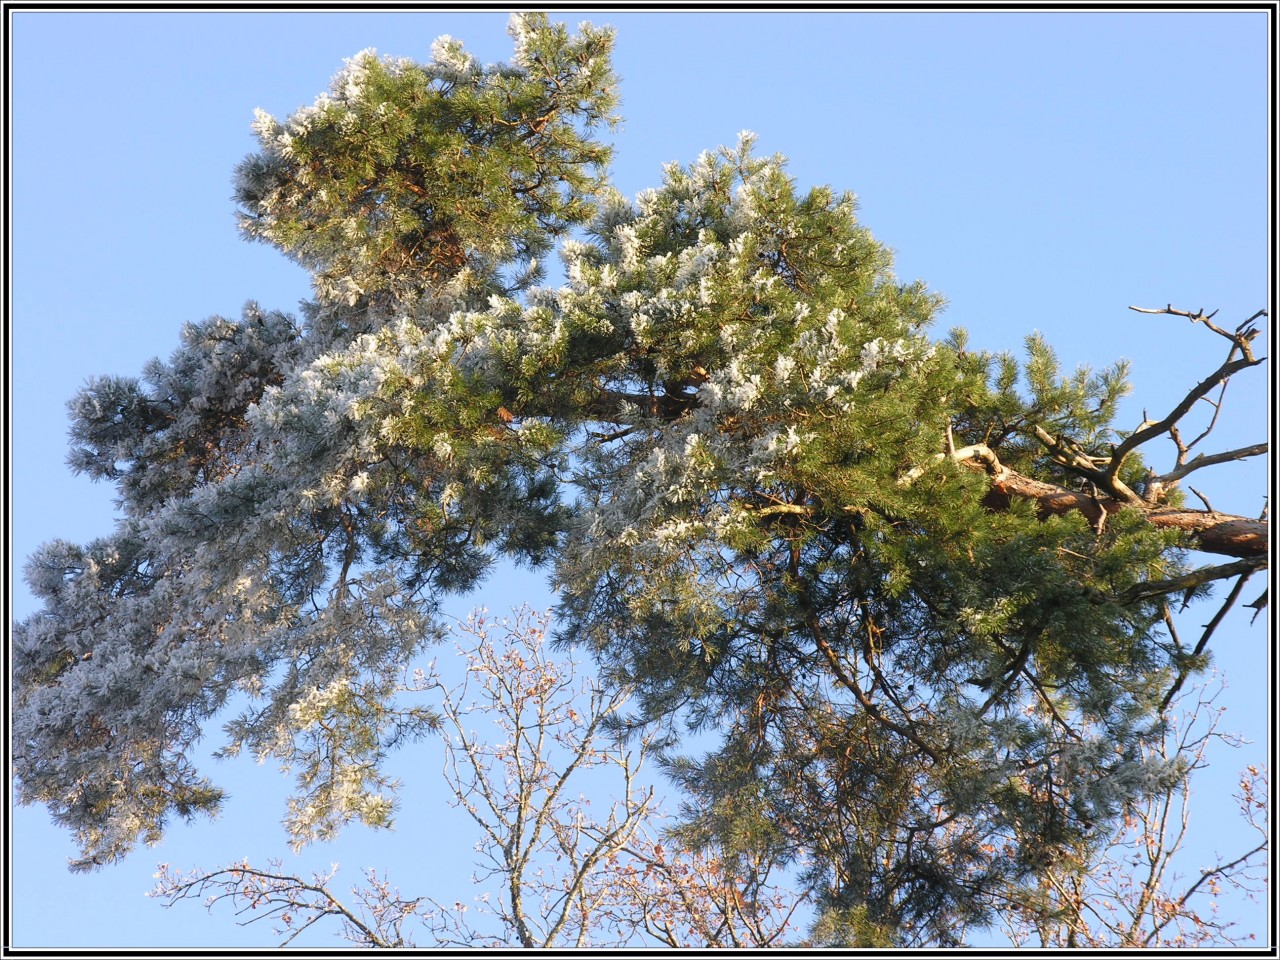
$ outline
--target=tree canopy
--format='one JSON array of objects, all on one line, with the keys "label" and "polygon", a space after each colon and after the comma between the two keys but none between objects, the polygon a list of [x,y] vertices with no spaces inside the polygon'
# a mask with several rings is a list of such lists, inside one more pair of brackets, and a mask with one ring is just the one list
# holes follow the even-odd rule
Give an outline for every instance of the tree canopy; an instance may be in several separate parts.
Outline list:
[{"label": "tree canopy", "polygon": [[[1227,359],[1163,418],[1132,426],[1117,421],[1127,367],[1064,372],[1046,340],[1029,335],[1020,358],[970,349],[964,331],[935,332],[942,297],[894,275],[890,251],[860,223],[852,194],[797,186],[781,156],[757,157],[751,137],[663,170],[660,185],[628,200],[607,183],[608,146],[596,138],[617,104],[610,31],[515,14],[511,63],[482,67],[451,37],[436,41],[429,64],[357,53],[318,100],[282,122],[260,112],[253,126],[261,146],[235,170],[242,233],[272,245],[312,272],[314,294],[297,317],[247,304],[241,316],[186,324],[177,350],[132,377],[95,378],[71,402],[71,467],[117,487],[120,517],[113,535],[82,545],[54,540],[29,558],[25,576],[45,607],[14,627],[14,753],[21,800],[46,805],[83,846],[79,868],[105,864],[160,836],[168,819],[217,810],[222,792],[189,758],[189,748],[234,697],[250,704],[226,722],[224,751],[277,759],[297,775],[285,825],[295,845],[327,837],[347,823],[390,824],[396,787],[382,768],[388,753],[437,725],[438,715],[395,698],[397,680],[441,635],[440,598],[474,588],[499,559],[546,568],[559,594],[559,639],[592,649],[609,682],[635,692],[630,726],[677,719],[676,729],[713,733],[716,748],[697,758],[668,742],[663,763],[689,799],[678,832],[685,842],[796,865],[819,911],[825,943],[952,943],[957,923],[983,922],[998,903],[1106,837],[1126,809],[1184,775],[1182,759],[1154,754],[1170,696],[1207,661],[1204,642],[1189,650],[1169,627],[1169,605],[1267,567],[1268,523],[1189,506],[1180,485],[1195,470],[1265,453],[1265,444],[1191,458],[1177,427],[1197,401],[1256,364],[1254,316],[1230,331],[1202,313],[1183,315],[1227,341]],[[1177,464],[1160,473],[1142,446],[1165,436],[1177,442]],[[541,265],[558,241],[566,282],[543,288]]]}]

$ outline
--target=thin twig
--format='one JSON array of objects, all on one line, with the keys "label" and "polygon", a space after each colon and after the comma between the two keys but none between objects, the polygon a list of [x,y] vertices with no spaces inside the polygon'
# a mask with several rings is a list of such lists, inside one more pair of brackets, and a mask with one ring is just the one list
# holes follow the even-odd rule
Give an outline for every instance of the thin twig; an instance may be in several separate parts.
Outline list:
[{"label": "thin twig", "polygon": [[[1251,570],[1240,576],[1233,588],[1217,612],[1205,627],[1204,632],[1191,654],[1194,659],[1202,654],[1214,632],[1237,600],[1245,584],[1253,574]],[[1186,669],[1180,669],[1179,675],[1159,705],[1162,714],[1168,707],[1181,688],[1188,675]]]},{"label": "thin twig", "polygon": [[1249,345],[1250,341],[1257,335],[1257,329],[1252,326],[1255,320],[1268,316],[1266,310],[1260,310],[1238,326],[1233,334],[1213,324],[1211,320],[1220,311],[1216,310],[1206,315],[1202,308],[1194,313],[1173,308],[1171,304],[1162,309],[1141,308],[1134,306],[1128,307],[1132,311],[1149,314],[1165,314],[1185,317],[1193,323],[1203,323],[1207,328],[1229,340],[1242,351],[1246,358],[1252,360],[1252,355]]},{"label": "thin twig", "polygon": [[1188,489],[1198,498],[1199,498],[1209,512],[1216,512],[1206,496],[1195,488],[1188,485]]}]

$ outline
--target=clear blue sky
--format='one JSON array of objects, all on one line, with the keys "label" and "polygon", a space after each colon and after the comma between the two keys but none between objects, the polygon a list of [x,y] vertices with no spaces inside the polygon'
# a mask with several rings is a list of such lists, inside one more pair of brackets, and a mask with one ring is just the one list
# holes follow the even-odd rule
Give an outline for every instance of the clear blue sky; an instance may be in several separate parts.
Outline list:
[{"label": "clear blue sky", "polygon": [[[865,224],[898,252],[898,274],[925,280],[950,301],[938,333],[955,324],[967,327],[976,347],[1018,349],[1026,332],[1042,330],[1069,367],[1131,358],[1136,389],[1127,419],[1163,413],[1223,358],[1225,342],[1182,320],[1129,313],[1127,305],[1221,308],[1220,320],[1232,326],[1266,305],[1270,290],[1267,15],[1262,12],[975,12],[671,13],[571,10],[555,17],[615,24],[624,124],[616,135],[615,183],[628,195],[659,182],[663,162],[686,162],[751,128],[763,153],[782,152],[800,182],[856,191]],[[112,491],[66,470],[65,402],[91,374],[136,374],[148,358],[172,352],[182,323],[216,314],[236,317],[245,299],[290,310],[308,293],[305,275],[272,249],[238,239],[229,198],[231,168],[255,146],[248,129],[255,106],[282,117],[321,93],[344,59],[364,48],[426,60],[434,37],[453,34],[485,63],[509,57],[505,13],[21,12],[11,14],[11,571],[42,541],[59,537],[83,542],[112,528]],[[289,869],[306,873],[340,860],[350,881],[365,864],[385,867],[403,890],[467,899],[471,835],[440,799],[436,754],[405,763],[406,801],[395,835],[355,830],[337,843],[289,855],[281,827],[283,778],[244,760],[209,769],[234,795],[222,819],[173,828],[161,846],[93,875],[70,875],[64,865],[75,849],[39,807],[13,811],[13,946],[271,946],[269,929],[235,927],[227,910],[210,916],[193,903],[166,910],[144,896],[159,860],[183,867],[283,856]],[[1228,796],[1242,766],[1265,756],[1270,645],[1267,629],[1237,612],[1218,634],[1213,648],[1230,685],[1228,725],[1260,742],[1218,761],[1199,790],[1200,854],[1230,853],[1235,808]],[[1265,373],[1231,384],[1215,450],[1258,441],[1269,434]],[[1196,483],[1220,510],[1256,516],[1266,484],[1265,464],[1257,463]],[[475,598],[496,610],[524,597],[546,603],[537,582],[504,574]],[[13,572],[13,617],[33,613],[34,602]],[[1264,906],[1230,905],[1262,937]],[[311,943],[341,946],[325,932]]]}]

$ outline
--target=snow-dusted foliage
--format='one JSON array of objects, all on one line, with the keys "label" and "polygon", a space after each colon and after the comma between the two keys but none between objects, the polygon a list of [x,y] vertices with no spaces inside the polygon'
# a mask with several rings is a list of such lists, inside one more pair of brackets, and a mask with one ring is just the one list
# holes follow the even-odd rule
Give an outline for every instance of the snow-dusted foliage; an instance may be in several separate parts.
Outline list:
[{"label": "snow-dusted foliage", "polygon": [[250,302],[237,322],[218,317],[185,325],[181,333],[182,346],[167,364],[155,359],[147,365],[141,378],[95,377],[69,402],[72,447],[68,464],[94,478],[118,482],[122,507],[133,513],[146,514],[173,497],[187,496],[198,486],[230,476],[262,453],[252,448],[245,417],[269,386],[277,385],[303,349],[299,332],[289,317],[277,312],[265,312]]},{"label": "snow-dusted foliage", "polygon": [[[378,768],[387,748],[418,735],[433,718],[386,703],[389,684],[439,632],[433,614],[440,591],[469,589],[485,573],[495,545],[537,559],[546,552],[555,524],[522,516],[555,516],[553,488],[537,462],[522,452],[536,432],[520,432],[494,450],[475,438],[476,416],[449,412],[456,396],[431,407],[437,381],[451,383],[447,317],[501,286],[502,271],[549,245],[547,232],[581,220],[589,209],[584,195],[608,153],[587,131],[613,104],[608,31],[570,33],[534,14],[516,17],[530,64],[479,69],[455,41],[441,39],[427,65],[362,52],[351,58],[316,103],[281,123],[260,112],[253,125],[263,148],[236,172],[246,234],[278,245],[314,271],[316,296],[302,321],[249,304],[238,321],[215,317],[183,328],[181,345],[167,362],[152,361],[138,378],[94,378],[71,402],[71,466],[117,486],[123,516],[114,535],[83,547],[55,540],[28,559],[26,577],[45,608],[14,628],[14,753],[21,800],[42,802],[77,834],[87,867],[124,855],[138,839],[155,840],[169,816],[216,810],[221,792],[193,768],[187,754],[211,718],[231,701],[249,704],[227,726],[226,751],[248,750],[294,771],[299,788],[286,822],[296,843],[327,835],[349,820],[388,824],[395,790]],[[405,444],[420,420],[432,425],[433,445]]]},{"label": "snow-dusted foliage", "polygon": [[318,298],[354,305],[363,299],[408,298],[459,280],[466,286],[488,283],[503,270],[519,281],[521,269],[548,248],[548,233],[581,222],[590,212],[583,194],[597,185],[610,151],[588,135],[595,125],[608,121],[616,99],[609,59],[613,33],[583,23],[577,36],[539,14],[515,14],[510,24],[517,48],[513,63],[481,67],[456,39],[444,36],[431,45],[432,60],[422,64],[365,50],[348,59],[326,92],[283,122],[258,109],[252,127],[262,149],[237,167],[235,183],[244,235],[273,244],[314,273]]}]

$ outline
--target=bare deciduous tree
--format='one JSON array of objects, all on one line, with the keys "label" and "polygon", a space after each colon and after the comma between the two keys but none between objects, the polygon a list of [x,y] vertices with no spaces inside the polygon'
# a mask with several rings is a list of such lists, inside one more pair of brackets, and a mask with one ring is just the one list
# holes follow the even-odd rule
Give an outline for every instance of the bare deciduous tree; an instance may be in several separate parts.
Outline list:
[{"label": "bare deciduous tree", "polygon": [[1167,788],[1126,809],[1117,830],[1042,875],[1038,891],[1030,899],[1013,899],[1002,913],[1003,930],[1015,945],[1080,948],[1172,948],[1245,945],[1257,934],[1238,930],[1238,922],[1220,916],[1216,899],[1227,887],[1254,899],[1266,886],[1268,780],[1265,772],[1251,763],[1242,771],[1236,795],[1242,818],[1256,836],[1253,844],[1187,874],[1186,844],[1190,836],[1193,773],[1207,765],[1206,753],[1216,745],[1240,746],[1241,739],[1220,729],[1225,708],[1217,703],[1226,685],[1220,681],[1208,683],[1185,695],[1171,722],[1167,738],[1149,749],[1164,761],[1183,761],[1184,774]]},{"label": "bare deciduous tree", "polygon": [[[768,946],[779,942],[805,898],[770,881],[782,865],[761,860],[751,863],[665,846],[660,832],[664,819],[639,775],[659,733],[652,729],[628,743],[609,722],[628,701],[625,688],[604,686],[580,672],[573,658],[553,659],[546,650],[548,617],[523,609],[496,623],[481,611],[455,627],[465,677],[451,686],[432,665],[408,678],[397,695],[438,697],[445,780],[453,800],[478,826],[476,896],[445,903],[431,897],[406,898],[373,868],[345,899],[333,887],[336,868],[308,879],[286,873],[278,860],[261,869],[246,861],[210,871],[177,872],[162,864],[152,894],[172,904],[202,896],[210,909],[225,902],[248,924],[272,919],[283,946],[326,917],[340,920],[339,935],[355,945],[377,948],[413,946],[416,929],[434,946],[614,946],[654,941],[668,945]],[[598,798],[611,790],[616,798],[601,817],[584,791]]]}]

